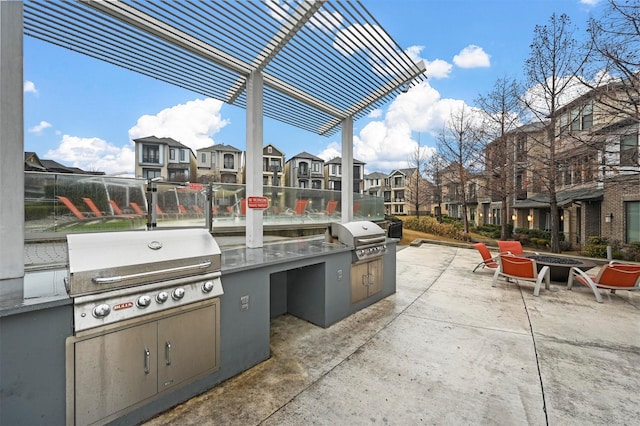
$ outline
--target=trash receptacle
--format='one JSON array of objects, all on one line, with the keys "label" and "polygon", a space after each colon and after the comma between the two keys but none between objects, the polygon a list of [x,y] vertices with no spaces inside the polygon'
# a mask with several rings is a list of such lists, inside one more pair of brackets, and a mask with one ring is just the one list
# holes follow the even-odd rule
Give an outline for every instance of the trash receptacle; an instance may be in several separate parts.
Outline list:
[{"label": "trash receptacle", "polygon": [[402,237],[403,229],[403,225],[402,221],[398,220],[394,220],[389,223],[388,228],[388,237],[391,238],[396,238],[401,239]]}]

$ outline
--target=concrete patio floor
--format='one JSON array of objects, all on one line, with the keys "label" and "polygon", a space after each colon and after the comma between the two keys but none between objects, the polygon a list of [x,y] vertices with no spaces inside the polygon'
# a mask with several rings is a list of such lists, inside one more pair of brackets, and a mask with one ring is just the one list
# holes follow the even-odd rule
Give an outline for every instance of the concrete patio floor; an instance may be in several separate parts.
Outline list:
[{"label": "concrete patio floor", "polygon": [[551,425],[637,424],[640,414],[640,294],[624,291],[604,295],[604,304],[597,303],[593,294],[581,285],[568,292],[565,285],[552,284],[551,291],[541,290],[540,297],[533,297],[533,284],[500,282],[496,288],[491,287],[492,270],[470,272],[480,259],[476,250],[423,243],[420,247],[405,247],[397,252],[397,293],[324,330],[287,314],[271,321],[271,359],[148,421],[144,425],[360,425],[379,424],[402,425],[430,424]]}]

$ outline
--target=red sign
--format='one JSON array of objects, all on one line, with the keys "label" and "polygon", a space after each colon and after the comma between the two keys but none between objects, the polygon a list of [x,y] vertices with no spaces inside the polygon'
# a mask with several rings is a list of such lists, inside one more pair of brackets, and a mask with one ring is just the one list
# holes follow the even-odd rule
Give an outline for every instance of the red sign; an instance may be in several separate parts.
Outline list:
[{"label": "red sign", "polygon": [[189,185],[189,189],[193,190],[197,190],[199,191],[203,189],[203,184],[199,183],[190,183]]},{"label": "red sign", "polygon": [[247,206],[248,208],[257,209],[267,209],[269,205],[269,202],[267,197],[249,196],[247,199]]}]

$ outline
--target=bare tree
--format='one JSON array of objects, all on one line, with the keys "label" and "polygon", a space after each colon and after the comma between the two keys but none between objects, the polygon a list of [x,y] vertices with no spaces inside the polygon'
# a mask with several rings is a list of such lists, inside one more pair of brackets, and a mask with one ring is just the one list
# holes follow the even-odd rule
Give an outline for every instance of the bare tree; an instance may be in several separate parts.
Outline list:
[{"label": "bare tree", "polygon": [[531,89],[528,97],[523,98],[529,111],[533,114],[538,121],[544,121],[548,116],[549,122],[545,139],[542,143],[544,148],[537,151],[537,155],[544,155],[544,163],[546,167],[546,173],[543,182],[549,197],[551,236],[551,252],[560,253],[559,234],[559,216],[555,175],[559,165],[556,153],[557,143],[559,136],[559,129],[556,125],[561,98],[570,89],[575,82],[577,73],[581,70],[587,59],[574,37],[575,30],[569,17],[564,14],[558,16],[554,14],[550,17],[548,25],[537,25],[534,30],[534,38],[530,48],[530,54],[525,63],[525,72]]},{"label": "bare tree", "polygon": [[451,178],[454,182],[459,192],[458,195],[462,210],[462,216],[465,234],[469,234],[469,223],[467,211],[468,195],[467,186],[470,181],[470,175],[469,170],[473,168],[474,161],[477,160],[479,149],[478,128],[475,124],[475,120],[472,113],[471,109],[463,105],[458,109],[451,112],[450,117],[438,137],[438,154],[445,161],[452,172]]},{"label": "bare tree", "polygon": [[[608,6],[601,18],[590,18],[588,28],[590,39],[591,57],[589,63],[590,69],[584,71],[592,78],[584,82],[599,94],[599,100],[604,103],[611,113],[629,119],[634,122],[640,122],[640,4],[636,1],[608,0]],[[615,90],[611,90],[610,84],[615,86]]]},{"label": "bare tree", "polygon": [[424,178],[422,174],[428,159],[427,153],[418,143],[415,150],[408,158],[408,164],[409,168],[412,172],[411,175],[407,176],[408,180],[407,190],[405,196],[407,200],[415,209],[416,215],[420,217],[420,209],[428,205],[429,197],[429,192],[428,183]]},{"label": "bare tree", "polygon": [[431,182],[431,202],[434,207],[434,215],[438,221],[442,221],[442,203],[443,199],[442,178],[446,164],[444,159],[436,152],[432,154],[425,166],[424,170],[424,174],[427,180]]},{"label": "bare tree", "polygon": [[485,95],[481,95],[475,100],[476,105],[484,111],[487,125],[483,126],[485,137],[491,145],[487,152],[485,169],[488,173],[487,181],[492,197],[498,197],[501,202],[501,239],[508,239],[509,197],[515,193],[515,144],[510,143],[509,132],[513,131],[520,123],[521,103],[521,89],[516,80],[505,77],[497,78],[491,91]]}]

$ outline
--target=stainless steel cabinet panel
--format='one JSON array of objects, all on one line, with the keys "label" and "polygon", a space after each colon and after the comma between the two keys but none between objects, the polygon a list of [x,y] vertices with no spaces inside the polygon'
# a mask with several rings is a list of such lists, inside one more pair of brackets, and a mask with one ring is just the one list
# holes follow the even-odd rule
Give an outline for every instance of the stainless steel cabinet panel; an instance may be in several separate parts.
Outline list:
[{"label": "stainless steel cabinet panel", "polygon": [[216,304],[173,317],[158,321],[158,392],[163,391],[201,373],[217,366],[216,353]]},{"label": "stainless steel cabinet panel", "polygon": [[368,262],[353,264],[351,270],[351,303],[357,303],[381,291],[383,287],[383,259],[379,258]]},{"label": "stainless steel cabinet panel", "polygon": [[129,406],[156,394],[157,390],[157,323],[148,323],[90,339],[76,343],[75,360],[75,378],[76,424],[91,424]]}]

